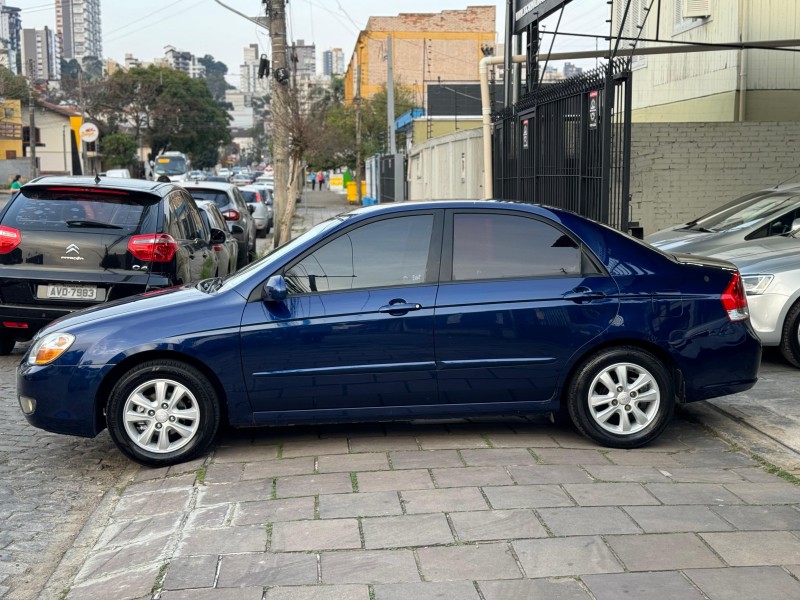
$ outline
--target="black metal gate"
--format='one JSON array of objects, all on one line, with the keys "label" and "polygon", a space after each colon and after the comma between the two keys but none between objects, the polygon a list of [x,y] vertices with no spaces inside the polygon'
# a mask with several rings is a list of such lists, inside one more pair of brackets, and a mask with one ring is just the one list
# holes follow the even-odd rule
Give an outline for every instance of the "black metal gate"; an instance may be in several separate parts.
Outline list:
[{"label": "black metal gate", "polygon": [[494,173],[494,197],[548,205],[571,210],[624,231],[629,230],[629,209],[631,73],[625,60],[617,60],[592,71],[556,84],[544,85],[525,95],[514,105],[494,115],[493,161]]}]

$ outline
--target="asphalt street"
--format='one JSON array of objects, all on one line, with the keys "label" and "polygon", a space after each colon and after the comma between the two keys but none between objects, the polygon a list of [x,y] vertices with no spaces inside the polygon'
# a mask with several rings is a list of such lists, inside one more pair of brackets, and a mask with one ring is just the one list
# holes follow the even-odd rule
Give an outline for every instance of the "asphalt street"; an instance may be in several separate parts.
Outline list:
[{"label": "asphalt street", "polygon": [[[631,452],[604,449],[545,419],[491,419],[223,431],[207,457],[169,469],[141,469],[117,453],[105,431],[94,440],[52,435],[28,426],[17,406],[13,372],[23,350],[19,344],[13,355],[0,358],[0,429],[0,598],[29,599],[201,600],[450,598],[491,600],[530,597],[573,599],[701,599],[800,598],[800,489],[789,473],[800,476],[800,373],[770,351],[765,356],[758,385],[750,392],[681,409],[666,433],[652,446]],[[298,231],[348,207],[339,195],[308,192],[298,210],[294,228]],[[259,251],[267,251],[271,240],[259,240]]]}]

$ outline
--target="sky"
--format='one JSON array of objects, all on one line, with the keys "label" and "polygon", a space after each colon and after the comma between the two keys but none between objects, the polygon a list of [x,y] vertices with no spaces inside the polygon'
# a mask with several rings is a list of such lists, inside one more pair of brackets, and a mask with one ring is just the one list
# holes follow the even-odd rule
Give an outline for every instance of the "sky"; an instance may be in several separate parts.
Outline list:
[{"label": "sky", "polygon": [[[256,43],[264,54],[270,55],[270,39],[267,31],[211,0],[101,0],[101,7],[104,57],[122,62],[127,52],[146,63],[164,55],[164,46],[170,45],[199,56],[210,54],[228,66],[229,82],[236,85],[244,47]],[[503,43],[506,0],[346,0],[291,0],[287,6],[287,32],[290,40],[315,43],[319,71],[323,51],[335,47],[343,48],[345,55],[345,63],[349,62],[359,31],[366,26],[369,16],[394,16],[402,12],[438,12],[442,10],[463,9],[470,5],[493,5],[497,7],[496,19],[497,41]],[[588,33],[604,35],[608,33],[608,6],[605,0],[574,0],[565,7],[559,31]],[[6,0],[6,5],[20,8],[23,28],[55,28],[55,0]],[[588,39],[558,37],[553,51],[589,50],[604,46],[605,42]],[[246,15],[264,15],[262,0],[220,0],[226,5]],[[558,17],[558,12],[544,21],[545,31],[556,31]],[[594,67],[594,60],[577,63],[585,67]],[[545,35],[544,42],[548,47],[553,36]]]}]

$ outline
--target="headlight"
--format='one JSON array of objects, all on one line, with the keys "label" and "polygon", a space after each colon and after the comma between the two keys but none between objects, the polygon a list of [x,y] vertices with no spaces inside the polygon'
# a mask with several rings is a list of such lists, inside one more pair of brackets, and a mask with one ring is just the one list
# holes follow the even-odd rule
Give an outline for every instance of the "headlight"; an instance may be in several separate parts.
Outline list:
[{"label": "headlight", "polygon": [[45,365],[51,363],[69,349],[76,337],[69,333],[59,333],[53,333],[43,336],[34,343],[29,352],[27,362],[30,365]]},{"label": "headlight", "polygon": [[756,275],[743,275],[742,278],[746,294],[749,295],[759,295],[764,293],[774,278],[774,275],[768,274],[760,274]]}]

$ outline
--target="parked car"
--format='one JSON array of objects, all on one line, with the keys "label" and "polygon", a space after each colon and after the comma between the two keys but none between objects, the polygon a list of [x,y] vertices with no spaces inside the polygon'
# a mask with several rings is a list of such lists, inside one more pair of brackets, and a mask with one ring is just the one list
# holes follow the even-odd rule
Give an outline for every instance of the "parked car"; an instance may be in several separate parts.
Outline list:
[{"label": "parked car", "polygon": [[207,175],[204,171],[200,170],[191,170],[187,176],[187,180],[192,181],[203,181],[207,179]]},{"label": "parked car", "polygon": [[217,230],[223,233],[225,237],[225,241],[213,245],[213,249],[217,256],[218,269],[216,275],[219,276],[226,276],[236,271],[238,262],[238,243],[236,239],[229,231],[225,220],[214,202],[205,200],[196,200],[197,207],[200,209],[200,214],[206,226],[210,230]]},{"label": "parked car", "polygon": [[110,169],[106,172],[106,176],[109,177],[128,178],[132,178],[129,169],[125,168],[121,168],[119,169]]},{"label": "parked car", "polygon": [[232,177],[231,182],[238,186],[245,186],[251,184],[253,180],[249,173],[240,172],[236,174]]},{"label": "parked car", "polygon": [[228,278],[208,280],[68,317],[44,329],[27,351],[18,370],[18,397],[23,413],[32,425],[58,433],[93,436],[107,426],[113,442],[131,459],[152,466],[170,465],[202,454],[212,441],[223,416],[234,426],[319,422],[567,411],[580,431],[599,444],[620,448],[635,448],[656,439],[669,423],[675,403],[699,400],[747,390],[756,383],[762,349],[748,319],[747,301],[738,271],[730,262],[691,256],[675,258],[612,229],[564,211],[517,203],[449,201],[364,207],[324,222]]},{"label": "parked car", "polygon": [[9,354],[16,340],[26,340],[51,321],[84,307],[99,305],[144,292],[207,278],[216,273],[216,258],[211,246],[225,239],[206,228],[190,195],[177,185],[132,179],[47,176],[26,183],[0,212],[0,354]]},{"label": "parked car", "polygon": [[231,183],[213,182],[186,182],[183,187],[197,200],[212,200],[217,206],[228,224],[229,230],[238,241],[238,268],[246,265],[255,254],[256,244],[256,226],[250,210],[237,187]]},{"label": "parked car", "polygon": [[800,228],[800,184],[789,184],[752,193],[732,201],[690,222],[660,231],[645,237],[645,241],[665,251],[673,251],[708,255],[726,247],[743,242],[757,241],[770,237],[785,235]]},{"label": "parked car", "polygon": [[215,182],[220,182],[225,183],[229,181],[229,178],[222,176],[212,176],[205,177],[204,181]]},{"label": "parked car", "polygon": [[225,181],[230,181],[230,179],[233,175],[233,173],[230,169],[226,168],[220,168],[217,172],[217,176],[223,177],[227,180]]},{"label": "parked car", "polygon": [[264,194],[266,189],[252,185],[239,188],[248,206],[252,208],[252,214],[256,224],[257,234],[258,237],[266,237],[270,230],[272,225],[271,220],[271,207],[268,208]]}]

